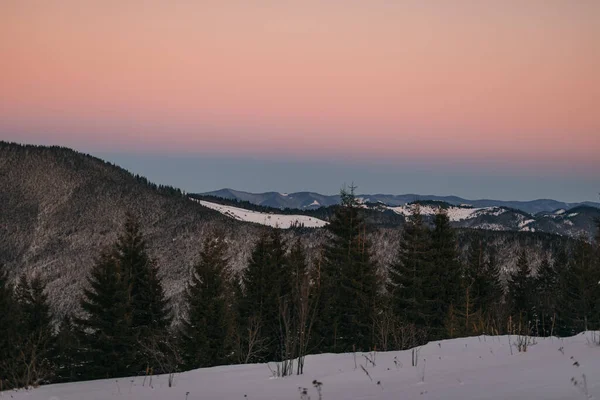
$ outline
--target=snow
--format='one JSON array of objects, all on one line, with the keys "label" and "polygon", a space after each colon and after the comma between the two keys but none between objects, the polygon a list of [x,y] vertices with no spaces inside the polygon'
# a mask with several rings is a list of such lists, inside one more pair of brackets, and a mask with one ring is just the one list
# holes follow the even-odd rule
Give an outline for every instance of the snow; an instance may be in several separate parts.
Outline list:
[{"label": "snow", "polygon": [[578,213],[571,213],[566,217],[570,218],[574,217],[578,215]]},{"label": "snow", "polygon": [[533,219],[528,219],[519,223],[519,228],[523,228],[527,225],[536,221]]},{"label": "snow", "polygon": [[[497,216],[505,212],[505,209],[497,207],[474,208],[451,206],[445,210],[451,222],[455,222],[464,220],[474,218],[480,215],[485,214]],[[406,216],[411,215],[415,207],[414,203],[395,207],[386,207],[394,212]],[[420,205],[420,210],[423,215],[433,215],[437,213],[440,207],[427,205]]]},{"label": "snow", "polygon": [[315,199],[312,203],[305,207],[317,206],[320,206],[320,203],[316,200]]},{"label": "snow", "polygon": [[191,199],[198,202],[202,205],[217,211],[231,218],[242,221],[251,222],[268,226],[286,229],[296,225],[301,225],[305,227],[315,228],[327,225],[327,222],[313,217],[301,215],[291,215],[275,214],[259,212],[236,207],[223,205],[202,200]]},{"label": "snow", "polygon": [[287,193],[279,193],[279,195],[284,197],[288,197],[290,195]]},{"label": "snow", "polygon": [[564,209],[560,209],[556,211],[555,212],[556,215],[561,215],[565,213],[567,211]]},{"label": "snow", "polygon": [[323,400],[369,399],[392,400],[400,399],[409,400],[530,399],[591,399],[600,397],[600,347],[589,343],[593,333],[589,332],[570,338],[545,338],[533,339],[526,352],[518,352],[516,345],[518,336],[482,336],[433,342],[420,348],[416,368],[411,365],[412,351],[379,352],[375,354],[375,366],[368,364],[360,352],[356,354],[357,369],[353,353],[307,356],[304,375],[273,379],[267,364],[260,364],[228,366],[202,369],[176,374],[173,387],[168,387],[167,376],[154,376],[150,387],[148,377],[144,386],[144,377],[135,377],[43,386],[27,391],[0,392],[0,398],[19,400],[101,400],[118,399],[141,400],[176,399],[180,400],[215,399],[235,399],[296,400],[301,398],[299,388],[306,388],[311,400],[320,398],[312,384],[314,379],[322,383]]}]

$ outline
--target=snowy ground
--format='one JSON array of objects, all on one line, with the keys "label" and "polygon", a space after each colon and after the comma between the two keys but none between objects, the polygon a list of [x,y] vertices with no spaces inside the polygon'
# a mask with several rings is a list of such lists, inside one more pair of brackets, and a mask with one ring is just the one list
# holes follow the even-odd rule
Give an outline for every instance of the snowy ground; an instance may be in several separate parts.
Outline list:
[{"label": "snowy ground", "polygon": [[314,228],[326,226],[327,222],[313,217],[301,215],[291,215],[264,213],[231,206],[223,205],[202,200],[197,200],[193,199],[204,206],[217,211],[227,216],[238,220],[260,224],[285,229],[295,225]]},{"label": "snowy ground", "polygon": [[[360,352],[356,356],[358,367],[355,368],[354,354],[328,354],[307,357],[305,375],[274,379],[266,365],[239,365],[196,370],[176,375],[174,387],[168,388],[166,376],[153,377],[152,387],[141,377],[106,380],[46,386],[28,391],[0,392],[0,399],[58,400],[145,399],[240,399],[301,399],[299,388],[308,388],[308,394],[312,400],[320,398],[312,384],[313,379],[322,382],[322,400],[369,399],[436,399],[455,400],[480,399],[600,399],[600,347],[589,344],[591,333],[565,339],[549,338],[539,339],[524,353],[519,353],[515,345],[517,340],[515,336],[475,337],[430,343],[420,349],[417,367],[411,366],[412,351],[377,353],[374,366],[367,362]],[[583,385],[584,377],[587,384],[587,394]],[[371,378],[362,370],[361,365],[365,367]]]},{"label": "snowy ground", "polygon": [[[451,222],[455,222],[473,218],[483,214],[497,216],[505,212],[505,209],[498,207],[494,207],[476,208],[468,207],[450,206],[445,210]],[[390,207],[385,207],[398,214],[406,216],[412,215],[415,208],[415,204],[407,204],[402,206]],[[424,205],[420,205],[420,210],[421,214],[431,216],[436,214],[439,210],[439,206]]]}]

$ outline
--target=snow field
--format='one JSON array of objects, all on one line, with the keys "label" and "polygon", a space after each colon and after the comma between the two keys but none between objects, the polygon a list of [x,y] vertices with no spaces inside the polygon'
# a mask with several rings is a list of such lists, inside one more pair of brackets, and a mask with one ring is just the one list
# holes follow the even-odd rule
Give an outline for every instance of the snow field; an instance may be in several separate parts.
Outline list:
[{"label": "snow field", "polygon": [[[411,366],[412,350],[375,353],[374,357],[375,367],[360,353],[356,353],[357,368],[352,353],[307,356],[304,375],[281,378],[273,378],[266,364],[227,366],[195,370],[175,375],[175,387],[168,388],[167,376],[152,377],[152,386],[142,377],[115,379],[45,386],[27,391],[0,392],[0,399],[33,400],[173,399],[178,400],[211,399],[265,399],[280,400],[301,398],[300,388],[306,388],[311,400],[320,398],[312,384],[314,379],[322,383],[323,400],[369,399],[394,400],[398,399],[447,400],[488,399],[591,399],[600,397],[600,347],[590,343],[592,332],[569,338],[538,338],[525,352],[519,353],[516,346],[517,336],[482,336],[433,342],[418,349],[418,363],[416,367]],[[583,385],[585,375],[586,389]]]},{"label": "snow field", "polygon": [[316,228],[325,226],[328,222],[313,217],[301,215],[294,215],[274,214],[258,212],[236,207],[223,205],[202,200],[191,199],[204,206],[217,211],[229,217],[242,221],[250,222],[277,228],[287,229],[293,226],[300,225],[311,228]]}]

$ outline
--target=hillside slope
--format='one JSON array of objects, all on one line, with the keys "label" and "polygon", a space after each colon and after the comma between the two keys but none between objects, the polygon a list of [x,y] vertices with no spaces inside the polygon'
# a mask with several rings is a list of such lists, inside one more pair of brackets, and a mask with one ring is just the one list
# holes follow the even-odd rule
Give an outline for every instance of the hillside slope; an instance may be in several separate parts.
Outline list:
[{"label": "hillside slope", "polygon": [[[550,212],[560,209],[568,210],[575,207],[584,206],[600,208],[600,203],[596,202],[569,203],[548,199],[540,199],[528,201],[506,201],[489,199],[471,200],[455,196],[447,196],[406,194],[396,195],[386,194],[362,194],[358,196],[365,202],[382,203],[394,207],[417,201],[439,201],[454,205],[462,205],[467,204],[475,208],[494,207],[502,207],[520,210],[529,214],[536,214],[542,212]],[[247,201],[253,204],[282,209],[288,208],[295,209],[314,209],[320,207],[326,207],[339,204],[339,195],[324,195],[312,192],[278,193],[279,192],[252,193],[229,189],[223,189],[202,194],[234,200]]]},{"label": "hillside slope", "polygon": [[150,247],[151,254],[159,262],[169,296],[178,294],[183,288],[182,282],[198,252],[203,237],[216,228],[224,230],[232,239],[231,254],[234,264],[240,265],[245,262],[252,240],[259,228],[252,225],[230,220],[219,213],[192,201],[176,190],[156,187],[120,168],[93,157],[67,149],[29,146],[0,143],[0,252],[0,260],[16,273],[38,271],[49,283],[48,289],[51,301],[58,309],[68,309],[76,302],[88,271],[102,248],[114,241],[128,210],[139,216]]},{"label": "hillside slope", "polygon": [[[516,345],[518,336],[485,336],[456,339],[430,343],[418,349],[418,365],[412,367],[412,350],[375,353],[375,365],[366,362],[362,354],[324,354],[306,357],[305,375],[273,379],[267,364],[235,365],[202,369],[176,374],[173,387],[168,387],[168,376],[158,376],[152,378],[136,377],[44,386],[27,391],[4,392],[7,398],[34,400],[58,399],[62,400],[157,399],[195,400],[200,399],[248,399],[275,400],[320,399],[312,381],[321,382],[322,398],[326,400],[342,400],[359,399],[402,400],[535,399],[591,399],[600,397],[600,346],[591,345],[588,341],[594,335],[589,332],[570,338],[529,338],[530,344],[526,352],[519,353]],[[306,389],[306,396],[302,397],[302,389]]]},{"label": "hillside slope", "polygon": [[[6,264],[12,275],[38,273],[48,282],[48,295],[54,310],[60,314],[77,308],[80,294],[89,271],[102,248],[115,240],[127,211],[133,212],[140,217],[151,255],[157,260],[167,293],[177,308],[191,267],[198,255],[203,238],[217,228],[228,237],[231,266],[235,271],[244,268],[254,244],[264,226],[240,221],[204,207],[175,189],[159,187],[99,159],[64,148],[25,146],[0,142],[0,262]],[[559,248],[572,246],[572,239],[535,232],[497,232],[486,230],[460,229],[459,242],[464,255],[472,242],[482,241],[490,252],[494,252],[503,270],[508,273],[514,267],[519,250],[527,246],[534,269],[544,257],[551,256]],[[371,227],[368,236],[373,245],[373,259],[383,271],[391,263],[397,252],[401,228],[397,222],[402,216],[389,210],[395,223],[388,224],[390,216],[375,210],[366,215]],[[299,237],[307,248],[309,258],[315,258],[328,234],[324,229],[285,229],[284,236],[289,244]]]}]

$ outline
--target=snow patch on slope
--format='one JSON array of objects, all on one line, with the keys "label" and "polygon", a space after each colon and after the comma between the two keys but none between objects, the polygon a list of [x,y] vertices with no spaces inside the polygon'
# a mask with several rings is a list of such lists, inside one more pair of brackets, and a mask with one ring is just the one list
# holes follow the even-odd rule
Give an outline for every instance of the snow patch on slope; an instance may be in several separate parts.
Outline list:
[{"label": "snow patch on slope", "polygon": [[296,226],[302,226],[312,228],[318,228],[327,225],[327,222],[313,217],[301,215],[291,215],[264,213],[231,206],[223,205],[202,200],[192,199],[204,206],[217,211],[231,218],[242,221],[255,223],[272,227],[287,229]]},{"label": "snow patch on slope", "polygon": [[[405,400],[538,399],[554,400],[563,399],[591,399],[600,397],[600,349],[589,344],[592,332],[568,338],[532,338],[526,352],[517,352],[515,336],[481,336],[432,342],[419,348],[418,365],[412,368],[412,350],[377,352],[375,365],[360,361],[364,368],[355,368],[356,353],[307,355],[304,375],[273,379],[266,364],[235,365],[201,369],[175,374],[173,387],[169,387],[167,375],[153,376],[151,386],[143,376],[43,386],[26,390],[1,392],[0,398],[10,398],[14,400],[46,400],[50,399],[71,400],[91,399],[100,400],[120,399],[139,400],[180,399],[243,399],[298,400],[300,396],[299,388],[307,388],[307,398],[319,399],[313,380],[322,382],[323,400],[367,399],[392,400],[401,399]],[[276,369],[272,362],[269,368]]]},{"label": "snow patch on slope", "polygon": [[[475,218],[483,214],[497,216],[505,212],[506,210],[499,207],[495,207],[475,208],[454,206],[450,206],[445,210],[451,222],[455,222]],[[395,207],[386,207],[398,214],[406,216],[412,215],[416,206],[414,203]],[[429,216],[434,215],[439,211],[440,207],[428,205],[420,205],[420,210],[423,215]]]}]

